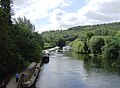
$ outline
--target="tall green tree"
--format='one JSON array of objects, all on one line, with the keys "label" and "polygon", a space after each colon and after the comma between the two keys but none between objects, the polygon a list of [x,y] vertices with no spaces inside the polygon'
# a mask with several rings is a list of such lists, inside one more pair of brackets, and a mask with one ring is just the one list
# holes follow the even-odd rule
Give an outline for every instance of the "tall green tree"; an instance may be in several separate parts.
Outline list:
[{"label": "tall green tree", "polygon": [[116,59],[120,56],[120,38],[115,36],[114,37],[108,36],[105,38],[105,45],[102,50],[104,52],[102,52],[105,57],[108,58],[115,58],[113,59],[117,58]]},{"label": "tall green tree", "polygon": [[12,28],[11,14],[12,12],[11,13],[12,4],[11,6],[12,1],[10,0],[8,0],[4,1],[6,0],[1,0],[0,3],[0,65],[1,69],[0,67],[0,72],[2,72],[0,75],[4,75],[14,71],[15,67],[15,64],[14,63],[16,62],[15,57],[15,49],[14,36],[12,32],[13,31]]},{"label": "tall green tree", "polygon": [[15,23],[15,30],[16,28],[14,35],[15,33],[16,39],[16,43],[18,51],[16,52],[18,52],[17,55],[18,57],[16,58],[20,61],[21,61],[25,60],[30,62],[39,60],[40,58],[40,54],[42,51],[43,47],[43,43],[42,36],[36,32],[34,32],[35,28],[34,25],[30,22],[31,21],[25,18],[26,17],[22,18],[18,17],[20,18],[14,19]]},{"label": "tall green tree", "polygon": [[89,46],[93,54],[101,54],[102,52],[102,46],[104,46],[105,45],[104,38],[103,36],[93,36],[90,40]]},{"label": "tall green tree", "polygon": [[1,7],[3,11],[2,13],[4,17],[2,18],[4,18],[4,22],[1,22],[4,24],[5,21],[5,24],[11,25],[12,24],[11,17],[11,16],[13,13],[11,7],[12,9],[12,1],[10,0],[1,0],[0,3]]},{"label": "tall green tree", "polygon": [[62,48],[66,45],[65,40],[64,38],[60,38],[56,41],[56,45],[60,47],[61,48]]}]

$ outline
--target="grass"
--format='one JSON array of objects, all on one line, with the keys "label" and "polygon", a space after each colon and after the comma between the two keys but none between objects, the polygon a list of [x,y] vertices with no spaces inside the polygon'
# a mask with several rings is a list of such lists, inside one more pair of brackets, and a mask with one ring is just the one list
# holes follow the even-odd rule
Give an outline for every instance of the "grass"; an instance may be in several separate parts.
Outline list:
[{"label": "grass", "polygon": [[24,66],[25,68],[29,66],[31,63],[28,61],[23,61]]}]

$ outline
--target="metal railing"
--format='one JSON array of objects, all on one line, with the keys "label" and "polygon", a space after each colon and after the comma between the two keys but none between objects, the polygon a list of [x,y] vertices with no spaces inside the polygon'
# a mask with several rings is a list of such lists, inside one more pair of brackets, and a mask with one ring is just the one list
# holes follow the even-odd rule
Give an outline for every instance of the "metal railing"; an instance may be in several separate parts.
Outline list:
[{"label": "metal railing", "polygon": [[5,87],[11,78],[11,75],[9,75],[1,82],[0,87],[1,88],[4,83]]}]

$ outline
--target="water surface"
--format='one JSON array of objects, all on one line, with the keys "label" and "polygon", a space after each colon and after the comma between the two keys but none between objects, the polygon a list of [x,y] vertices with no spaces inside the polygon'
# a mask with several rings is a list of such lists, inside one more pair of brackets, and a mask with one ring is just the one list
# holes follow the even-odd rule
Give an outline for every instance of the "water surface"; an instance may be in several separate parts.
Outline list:
[{"label": "water surface", "polygon": [[74,53],[69,52],[65,53],[58,53],[56,52],[51,55],[50,56],[50,61],[49,63],[42,66],[42,69],[40,73],[39,74],[36,84],[35,83],[36,88],[120,88],[120,69],[118,68],[112,68],[111,66],[112,60],[97,58],[93,58],[87,55],[82,55]]}]

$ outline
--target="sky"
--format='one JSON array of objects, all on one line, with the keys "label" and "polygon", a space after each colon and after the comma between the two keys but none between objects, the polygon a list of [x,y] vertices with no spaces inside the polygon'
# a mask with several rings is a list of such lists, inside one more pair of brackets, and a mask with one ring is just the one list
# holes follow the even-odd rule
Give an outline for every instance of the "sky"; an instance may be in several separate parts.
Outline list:
[{"label": "sky", "polygon": [[107,23],[116,22],[120,22],[120,0],[15,0],[13,1],[14,5],[14,7],[13,5],[15,15],[13,16],[14,18],[26,16],[25,17],[28,19],[35,25],[36,29],[39,33],[46,31],[53,30],[61,29],[65,29],[76,26],[91,25],[96,24]]}]

